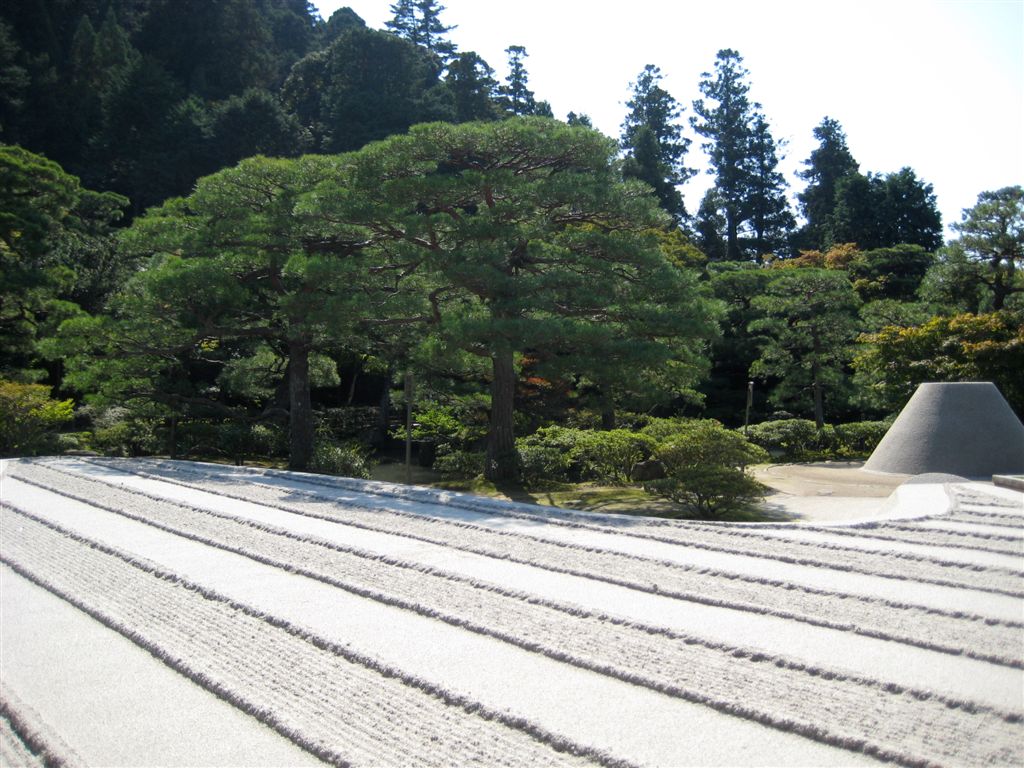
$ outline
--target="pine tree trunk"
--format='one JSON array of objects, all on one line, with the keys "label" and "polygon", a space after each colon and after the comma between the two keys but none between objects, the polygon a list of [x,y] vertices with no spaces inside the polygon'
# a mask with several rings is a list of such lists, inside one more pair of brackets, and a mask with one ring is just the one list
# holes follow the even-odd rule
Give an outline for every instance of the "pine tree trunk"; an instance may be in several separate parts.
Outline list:
[{"label": "pine tree trunk", "polygon": [[824,424],[823,407],[823,398],[822,387],[816,375],[812,385],[813,392],[814,408],[814,412],[816,427],[819,430],[823,429]]},{"label": "pine tree trunk", "polygon": [[513,422],[514,406],[515,372],[512,351],[499,351],[492,354],[493,376],[491,387],[491,404],[485,468],[485,478],[494,482],[518,481],[518,462],[516,453]]},{"label": "pine tree trunk", "polygon": [[309,468],[313,452],[313,417],[310,394],[309,367],[309,347],[306,339],[292,340],[289,349],[289,438],[290,442],[289,459],[289,469],[303,471]]},{"label": "pine tree trunk", "polygon": [[738,214],[729,206],[726,211],[727,227],[727,259],[731,261],[737,261],[741,259],[740,250],[738,240]]}]

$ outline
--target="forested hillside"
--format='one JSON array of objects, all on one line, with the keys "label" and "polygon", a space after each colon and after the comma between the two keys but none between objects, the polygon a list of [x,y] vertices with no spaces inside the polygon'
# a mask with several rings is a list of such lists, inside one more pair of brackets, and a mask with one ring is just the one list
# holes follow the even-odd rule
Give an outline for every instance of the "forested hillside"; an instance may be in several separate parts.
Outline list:
[{"label": "forested hillside", "polygon": [[[751,74],[738,51],[722,49],[699,81],[700,98],[685,106],[665,90],[659,65],[621,74],[630,91],[618,137],[601,136],[580,113],[559,120],[530,85],[528,51],[511,39],[500,69],[451,43],[443,6],[433,0],[399,0],[385,29],[373,30],[347,7],[324,20],[303,0],[6,0],[0,17],[0,454],[73,449],[248,459],[288,459],[291,467],[363,473],[366,458],[389,453],[406,395],[412,397],[419,460],[453,475],[485,473],[491,480],[631,479],[632,465],[658,454],[666,419],[714,419],[733,429],[749,421],[762,447],[811,455],[857,455],[884,424],[922,381],[994,380],[1019,414],[1024,412],[1024,189],[982,190],[946,243],[933,189],[911,169],[864,169],[851,152],[842,125],[828,116],[806,130],[819,142],[796,179],[779,171],[785,144],[772,137],[771,108],[750,99]],[[715,182],[694,212],[682,200],[698,151],[707,157]]]}]

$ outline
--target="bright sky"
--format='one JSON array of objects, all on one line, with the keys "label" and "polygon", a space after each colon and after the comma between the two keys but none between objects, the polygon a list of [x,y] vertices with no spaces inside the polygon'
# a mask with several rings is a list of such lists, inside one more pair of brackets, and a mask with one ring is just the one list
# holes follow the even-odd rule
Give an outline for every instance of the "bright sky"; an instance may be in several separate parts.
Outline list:
[{"label": "bright sky", "polygon": [[[526,46],[530,86],[537,98],[549,101],[559,119],[571,111],[588,114],[597,129],[617,139],[632,82],[647,63],[661,67],[664,88],[684,106],[685,135],[693,139],[687,165],[706,168],[698,138],[688,124],[702,72],[712,70],[718,49],[733,48],[743,56],[753,99],[761,103],[776,139],[788,141],[783,164],[793,195],[805,186],[794,174],[817,145],[812,132],[825,115],[840,121],[862,172],[890,173],[908,165],[934,189],[945,226],[960,221],[962,210],[974,205],[979,192],[1024,183],[1024,0],[861,0],[857,3],[826,0],[631,0],[627,4],[593,0],[443,0],[442,22],[458,27],[448,35],[461,51],[476,50],[496,71],[501,81],[507,73],[505,49],[512,44]],[[383,28],[393,0],[313,0],[324,18],[346,4],[374,28]],[[691,214],[712,179],[701,173],[682,188]]]}]

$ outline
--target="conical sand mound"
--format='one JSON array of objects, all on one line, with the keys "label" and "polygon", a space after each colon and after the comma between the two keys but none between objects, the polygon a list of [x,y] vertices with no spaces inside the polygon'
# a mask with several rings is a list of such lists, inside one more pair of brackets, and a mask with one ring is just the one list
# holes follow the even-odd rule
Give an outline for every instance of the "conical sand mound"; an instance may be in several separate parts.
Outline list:
[{"label": "conical sand mound", "polygon": [[1024,427],[996,387],[990,382],[964,383],[927,383],[921,384],[864,466],[865,470],[906,474],[945,473],[973,478],[989,478],[994,474],[1024,474]]}]

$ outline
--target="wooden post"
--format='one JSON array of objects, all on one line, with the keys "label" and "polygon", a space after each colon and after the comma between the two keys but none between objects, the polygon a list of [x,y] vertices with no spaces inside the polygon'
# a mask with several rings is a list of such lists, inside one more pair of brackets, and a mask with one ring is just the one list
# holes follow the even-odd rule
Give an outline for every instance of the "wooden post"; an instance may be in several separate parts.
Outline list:
[{"label": "wooden post", "polygon": [[408,485],[412,484],[411,458],[412,446],[412,412],[413,390],[413,376],[411,372],[407,372],[405,375],[404,385],[406,410],[406,430],[405,453],[405,480]]}]

